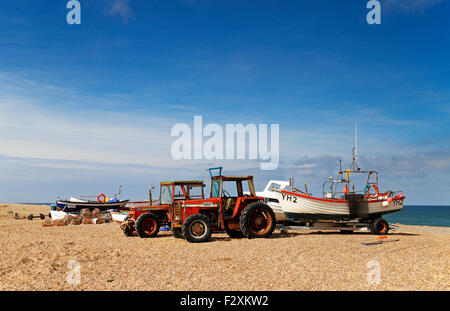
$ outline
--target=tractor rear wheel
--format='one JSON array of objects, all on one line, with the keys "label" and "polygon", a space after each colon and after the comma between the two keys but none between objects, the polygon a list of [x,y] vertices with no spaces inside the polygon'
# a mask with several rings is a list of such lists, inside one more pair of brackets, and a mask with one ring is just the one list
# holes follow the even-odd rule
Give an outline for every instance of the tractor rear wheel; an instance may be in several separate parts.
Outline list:
[{"label": "tractor rear wheel", "polygon": [[209,241],[211,237],[212,231],[212,227],[211,223],[209,219],[206,215],[200,214],[195,214],[188,217],[184,222],[182,228],[182,232],[184,237],[190,242],[196,243]]},{"label": "tractor rear wheel", "polygon": [[380,235],[384,235],[388,233],[389,229],[389,225],[387,221],[385,219],[381,218],[377,218],[373,220],[369,227],[370,231],[374,234]]},{"label": "tractor rear wheel", "polygon": [[262,202],[255,202],[250,204],[243,210],[239,220],[240,225],[243,235],[248,238],[265,238],[270,237],[273,232],[275,228],[276,223],[276,219],[273,210],[266,204]]},{"label": "tractor rear wheel", "polygon": [[158,234],[160,226],[158,219],[156,215],[152,213],[145,213],[138,217],[136,221],[136,226],[135,224],[137,234],[142,238],[147,238],[156,236]]},{"label": "tractor rear wheel", "polygon": [[225,222],[225,230],[227,234],[228,234],[230,238],[243,238],[244,236],[245,235],[241,231],[233,229],[229,229],[228,224],[229,223]]}]

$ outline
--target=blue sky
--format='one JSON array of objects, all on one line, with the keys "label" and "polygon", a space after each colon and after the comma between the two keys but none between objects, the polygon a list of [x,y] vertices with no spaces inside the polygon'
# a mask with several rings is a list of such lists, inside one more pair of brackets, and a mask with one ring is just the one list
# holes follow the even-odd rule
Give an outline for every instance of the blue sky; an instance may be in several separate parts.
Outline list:
[{"label": "blue sky", "polygon": [[[66,0],[33,1],[18,0],[0,2],[0,202],[48,202],[62,196],[116,192],[120,184],[124,184],[124,196],[131,199],[144,199],[150,184],[172,179],[206,178],[205,167],[223,164],[228,173],[254,174],[259,189],[271,178],[283,179],[294,176],[299,184],[308,183],[313,194],[319,194],[321,182],[335,173],[341,158],[347,163],[351,160],[354,124],[358,122],[360,166],[381,171],[381,189],[401,189],[406,193],[409,204],[450,204],[450,128],[449,124],[450,108],[450,2],[435,0],[381,0],[382,16],[380,25],[368,25],[366,21],[366,0],[318,1],[106,0],[81,0],[81,25],[67,25],[66,20]],[[202,115],[205,123],[280,123],[280,167],[274,171],[259,171],[256,161],[175,161],[170,158],[170,129],[177,122],[192,123],[194,115]]]}]

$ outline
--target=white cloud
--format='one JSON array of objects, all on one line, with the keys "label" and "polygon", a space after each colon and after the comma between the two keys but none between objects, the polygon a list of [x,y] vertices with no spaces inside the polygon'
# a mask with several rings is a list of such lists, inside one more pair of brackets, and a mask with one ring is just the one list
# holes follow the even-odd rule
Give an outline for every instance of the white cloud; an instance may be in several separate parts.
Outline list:
[{"label": "white cloud", "polygon": [[361,157],[361,162],[374,167],[378,167],[379,170],[392,177],[400,177],[423,178],[431,175],[436,177],[436,174],[444,174],[448,176],[450,173],[450,150],[442,150],[444,151],[422,152],[417,152],[409,155],[399,156],[385,155],[387,156],[367,156]]},{"label": "white cloud", "polygon": [[382,9],[388,12],[392,12],[396,11],[404,13],[423,13],[428,9],[442,2],[442,0],[382,0]]},{"label": "white cloud", "polygon": [[9,99],[0,97],[0,154],[16,157],[75,160],[114,163],[131,163],[135,164],[160,162],[165,151],[169,152],[169,126],[172,122],[166,119],[123,112],[83,111],[65,113],[38,106],[28,102],[25,98],[18,100]]},{"label": "white cloud", "polygon": [[[81,94],[77,91],[54,85],[41,83],[12,74],[2,72],[0,76],[0,154],[12,157],[50,159],[113,163],[146,164],[163,166],[171,164],[169,157],[170,151],[170,127],[178,121],[168,117],[162,116],[151,113],[134,112],[126,109],[118,110],[103,110],[96,104],[104,99]],[[130,99],[110,98],[110,106],[120,106],[122,102]]]},{"label": "white cloud", "polygon": [[[0,73],[0,154],[11,158],[39,160],[33,166],[51,168],[89,170],[101,163],[113,165],[136,165],[169,170],[174,168],[204,171],[208,165],[215,166],[219,163],[233,169],[245,169],[258,167],[259,161],[239,161],[175,160],[171,158],[170,147],[174,138],[170,136],[171,128],[174,124],[181,122],[193,122],[190,116],[182,120],[173,118],[169,112],[177,105],[166,105],[167,114],[157,113],[148,108],[145,113],[128,109],[113,110],[103,109],[97,103],[102,101],[102,96],[90,96],[77,91],[54,85],[41,83],[12,74]],[[131,96],[116,95],[110,98],[109,104],[113,107],[123,107],[122,102],[136,102]],[[81,165],[63,161],[82,161]],[[125,168],[133,173],[129,166]]]},{"label": "white cloud", "polygon": [[112,1],[108,1],[108,5],[106,9],[107,14],[111,16],[117,16],[117,15],[122,17],[125,23],[127,23],[130,19],[134,18],[134,15],[132,10],[130,6],[130,1],[128,0],[110,0]]}]

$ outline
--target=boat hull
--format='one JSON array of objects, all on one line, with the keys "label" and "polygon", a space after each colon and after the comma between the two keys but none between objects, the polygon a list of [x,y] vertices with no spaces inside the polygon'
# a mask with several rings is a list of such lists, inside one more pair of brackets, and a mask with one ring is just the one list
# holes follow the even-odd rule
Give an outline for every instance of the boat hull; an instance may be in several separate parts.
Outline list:
[{"label": "boat hull", "polygon": [[265,200],[266,204],[270,206],[272,209],[275,215],[277,222],[282,222],[287,220],[287,218],[280,203],[278,202],[270,202]]},{"label": "boat hull", "polygon": [[78,216],[80,214],[78,213],[69,213],[62,211],[51,210],[50,213],[52,221],[53,220],[59,220],[63,219],[68,215],[74,216]]},{"label": "boat hull", "polygon": [[[66,216],[71,216],[75,217],[80,216],[80,211],[69,212],[53,210],[50,210],[50,215],[52,220],[61,220],[66,218]],[[106,217],[106,219],[109,219],[110,213],[110,211],[102,211],[101,213],[102,217]],[[93,218],[94,222],[95,224],[97,219],[97,218]]]},{"label": "boat hull", "polygon": [[121,210],[123,211],[117,210],[111,210],[110,213],[113,221],[118,223],[122,223],[126,218],[129,214],[129,212],[127,211]]},{"label": "boat hull", "polygon": [[128,202],[128,200],[124,201],[121,201],[116,203],[112,203],[88,202],[83,202],[61,201],[57,201],[56,203],[56,207],[67,212],[73,212],[78,211],[82,209],[87,208],[91,210],[97,208],[101,211],[104,211],[112,209],[123,209]]},{"label": "boat hull", "polygon": [[348,200],[325,199],[313,197],[283,190],[275,192],[286,218],[292,221],[307,221],[330,220],[343,221],[355,219],[375,218],[376,217],[401,210],[403,206],[404,197],[400,197],[394,198],[389,202],[386,197],[365,200],[359,203],[357,209],[351,209]]}]

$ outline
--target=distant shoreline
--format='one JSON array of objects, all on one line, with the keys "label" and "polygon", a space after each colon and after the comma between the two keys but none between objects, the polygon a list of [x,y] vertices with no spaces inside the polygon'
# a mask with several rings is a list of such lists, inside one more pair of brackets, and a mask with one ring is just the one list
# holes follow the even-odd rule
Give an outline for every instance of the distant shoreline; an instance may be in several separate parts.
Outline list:
[{"label": "distant shoreline", "polygon": [[42,203],[44,202],[39,202],[37,203],[3,203],[6,204],[13,204],[24,205],[41,206],[50,206],[51,204],[55,204],[55,202],[50,202]]}]

